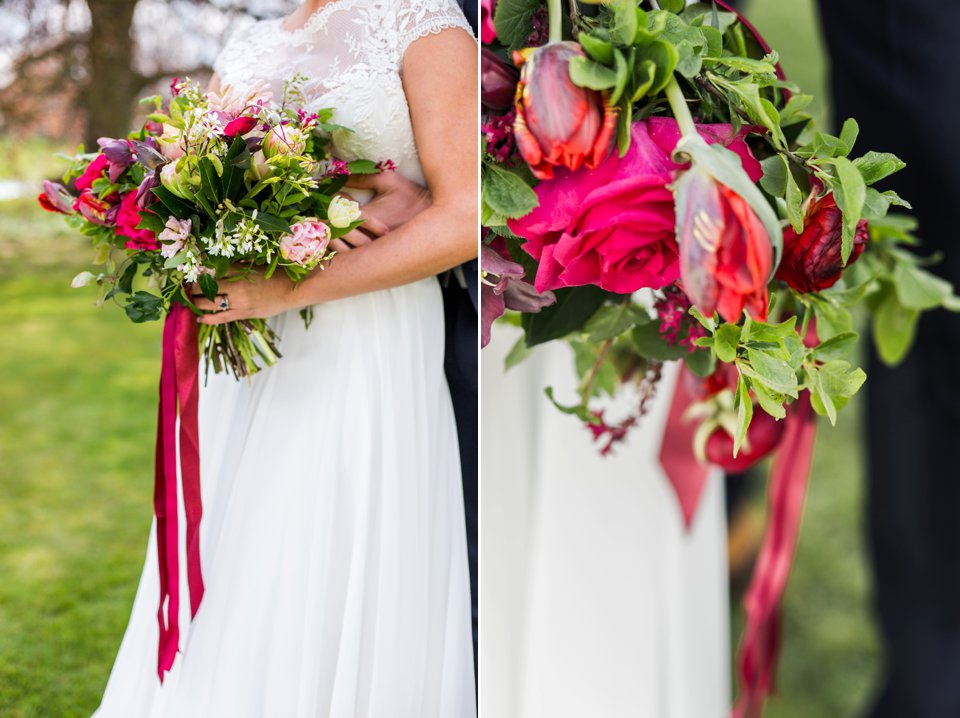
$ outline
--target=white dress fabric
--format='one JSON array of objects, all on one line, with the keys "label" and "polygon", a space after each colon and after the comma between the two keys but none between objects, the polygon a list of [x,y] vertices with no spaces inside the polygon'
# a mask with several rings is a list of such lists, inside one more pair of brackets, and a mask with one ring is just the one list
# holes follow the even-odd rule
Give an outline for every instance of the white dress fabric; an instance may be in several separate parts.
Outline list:
[{"label": "white dress fabric", "polygon": [[[201,552],[206,594],[191,625],[185,579],[181,585],[181,652],[162,686],[157,678],[157,608],[159,585],[154,526],[132,615],[96,718],[471,718],[476,715],[467,553],[456,427],[443,367],[445,321],[438,280],[432,279],[317,306],[309,331],[295,311],[274,318],[283,359],[246,382],[213,375],[200,395],[201,477],[204,514],[201,529]],[[403,176],[423,182],[400,75],[405,48],[417,38],[448,28],[469,28],[454,0],[336,0],[322,7],[300,31],[287,32],[278,20],[248,25],[231,39],[215,65],[224,83],[243,89],[262,79],[281,98],[284,81],[298,72],[306,76],[307,110],[336,107],[335,121],[356,131],[335,139],[338,157],[394,161]]]},{"label": "white dress fabric", "polygon": [[612,455],[602,458],[588,430],[575,418],[558,412],[543,394],[544,387],[553,385],[560,403],[577,401],[572,352],[563,343],[537,347],[526,361],[504,373],[503,360],[519,333],[511,327],[495,326],[491,344],[481,352],[484,411],[481,425],[483,449],[481,588],[481,714],[505,718],[728,718],[730,698],[728,596],[722,476],[712,473],[691,531],[686,533],[677,501],[657,458],[678,370],[667,364],[650,411]]}]

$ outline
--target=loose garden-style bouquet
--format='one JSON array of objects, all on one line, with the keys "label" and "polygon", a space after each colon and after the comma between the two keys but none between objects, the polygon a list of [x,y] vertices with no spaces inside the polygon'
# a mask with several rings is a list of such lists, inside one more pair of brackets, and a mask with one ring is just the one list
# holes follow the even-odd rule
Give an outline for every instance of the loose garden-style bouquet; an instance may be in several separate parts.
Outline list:
[{"label": "loose garden-style bouquet", "polygon": [[[485,4],[482,97],[485,107],[483,181],[485,341],[491,321],[506,308],[520,309],[524,336],[508,361],[520,361],[530,346],[561,338],[572,343],[582,381],[579,405],[559,407],[589,423],[597,435],[619,440],[637,415],[608,426],[590,401],[670,360],[682,360],[699,381],[701,427],[696,449],[715,463],[742,468],[745,462],[733,458],[746,447],[750,463],[762,457],[751,439],[751,425],[784,418],[787,405],[807,393],[815,411],[832,421],[866,379],[855,361],[859,340],[852,312],[861,307],[869,310],[876,349],[885,361],[896,364],[908,350],[920,311],[957,304],[950,285],[924,269],[925,261],[911,253],[913,221],[886,213],[892,207],[910,208],[895,192],[873,186],[904,166],[894,155],[871,151],[852,157],[859,126],[849,119],[837,137],[819,130],[805,109],[812,100],[781,77],[777,58],[736,15],[708,2],[685,7],[683,0],[663,0],[644,11],[635,0],[611,0],[598,5],[572,2],[567,13],[558,0],[501,0]],[[632,296],[640,289],[653,290],[652,308]],[[718,428],[729,438],[720,450],[708,441]]]},{"label": "loose garden-style bouquet", "polygon": [[[672,402],[660,458],[687,521],[692,520],[709,464],[740,471],[773,452],[767,531],[745,601],[747,616],[738,662],[741,690],[734,716],[758,716],[772,685],[779,643],[779,606],[796,542],[815,431],[814,412],[833,422],[867,377],[858,366],[857,311],[868,316],[879,357],[894,365],[908,352],[920,312],[938,307],[959,308],[951,286],[923,268],[928,263],[911,252],[913,220],[887,210],[910,206],[893,191],[876,186],[904,165],[895,155],[872,151],[853,154],[859,125],[848,119],[836,137],[817,128],[807,109],[812,98],[786,81],[773,52],[745,20],[719,0],[687,6],[684,0],[482,0],[482,100],[486,113],[483,126],[482,217],[486,232],[482,255],[482,342],[489,342],[491,323],[500,317],[521,326],[524,334],[507,357],[507,367],[522,360],[533,346],[558,339],[573,345],[580,401],[566,406],[547,393],[560,410],[579,417],[608,452],[644,415],[666,360],[685,364]],[[640,399],[630,416],[609,418],[596,405],[602,394],[612,394],[636,384]]]},{"label": "loose garden-style bouquet", "polygon": [[[360,225],[358,204],[337,194],[350,174],[379,171],[371,161],[342,162],[331,155],[331,133],[349,130],[331,123],[332,109],[309,114],[300,108],[300,77],[287,84],[279,103],[260,85],[240,94],[228,86],[221,92],[204,94],[195,82],[174,80],[168,105],[158,96],[142,101],[153,108],[144,127],[125,139],[101,139],[98,154],[77,154],[64,179],[81,193],[76,198],[61,184],[47,182],[39,201],[44,208],[66,214],[68,223],[92,240],[100,273],[83,272],[74,279],[74,286],[98,285],[100,302],[120,301],[133,322],[156,321],[175,304],[192,307],[188,286],[195,283],[206,298],[216,302],[221,282],[242,281],[250,271],[263,271],[268,276],[280,268],[296,283],[331,259],[330,242]],[[245,377],[278,360],[277,337],[264,319],[249,319],[218,326],[200,325],[199,341],[207,367]]]}]

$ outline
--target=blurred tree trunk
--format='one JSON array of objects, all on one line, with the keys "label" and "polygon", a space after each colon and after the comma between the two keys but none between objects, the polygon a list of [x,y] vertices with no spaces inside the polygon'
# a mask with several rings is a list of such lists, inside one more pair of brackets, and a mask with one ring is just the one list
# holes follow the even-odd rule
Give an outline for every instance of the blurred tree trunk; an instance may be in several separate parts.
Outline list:
[{"label": "blurred tree trunk", "polygon": [[132,34],[132,24],[137,0],[87,0],[92,20],[88,46],[89,60],[89,81],[81,101],[86,115],[85,143],[88,149],[95,147],[97,138],[105,136],[116,137],[125,135],[129,130],[131,110],[141,88],[140,78],[134,67],[134,44]]}]

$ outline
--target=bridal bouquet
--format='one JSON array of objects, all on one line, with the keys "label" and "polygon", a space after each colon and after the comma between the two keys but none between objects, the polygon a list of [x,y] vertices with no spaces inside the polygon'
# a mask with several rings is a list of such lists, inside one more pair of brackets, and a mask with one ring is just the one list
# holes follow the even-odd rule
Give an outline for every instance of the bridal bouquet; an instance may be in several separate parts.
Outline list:
[{"label": "bridal bouquet", "polygon": [[[153,107],[144,128],[124,139],[101,139],[99,153],[76,155],[63,181],[72,181],[80,196],[74,196],[62,184],[47,182],[39,199],[43,208],[65,214],[69,225],[91,239],[100,273],[83,272],[74,279],[74,287],[96,284],[100,291],[98,305],[109,299],[122,304],[132,322],[157,321],[175,304],[193,307],[188,286],[195,284],[206,298],[216,302],[222,282],[242,281],[252,270],[264,271],[267,277],[280,268],[296,283],[331,260],[330,242],[360,225],[358,204],[337,194],[349,174],[379,171],[371,161],[342,162],[330,154],[331,133],[347,129],[331,123],[332,109],[309,113],[299,108],[301,77],[287,84],[280,104],[261,85],[241,94],[226,86],[222,92],[204,94],[195,82],[175,80],[166,107],[159,96],[142,101]],[[277,337],[264,319],[248,319],[217,326],[199,325],[199,342],[207,366],[242,378],[278,361]]]},{"label": "bridal bouquet", "polygon": [[[483,130],[483,218],[487,231],[482,257],[485,296],[484,341],[488,340],[490,322],[507,309],[519,310],[524,336],[507,361],[520,361],[531,346],[558,339],[572,343],[581,380],[578,404],[557,406],[586,422],[608,451],[642,415],[663,361],[682,361],[697,380],[691,390],[702,399],[690,414],[700,421],[694,447],[702,460],[736,470],[758,461],[776,445],[788,405],[807,395],[815,411],[832,422],[867,378],[856,362],[860,343],[853,314],[862,307],[870,313],[875,347],[886,362],[896,363],[907,353],[920,312],[939,306],[958,308],[951,286],[924,269],[926,262],[911,252],[913,221],[887,213],[891,207],[910,208],[903,198],[874,186],[904,166],[896,156],[876,151],[854,153],[858,124],[848,119],[837,137],[818,129],[805,109],[812,99],[782,78],[776,56],[737,15],[708,2],[685,7],[682,0],[662,0],[644,11],[635,0],[610,0],[601,4],[571,3],[569,15],[557,1],[501,0],[485,3],[482,99],[487,115]],[[635,414],[610,423],[590,402],[635,379],[642,385]]]},{"label": "bridal bouquet", "polygon": [[[500,319],[519,325],[524,334],[506,358],[508,369],[538,344],[560,340],[572,345],[579,379],[579,401],[562,403],[546,388],[556,407],[583,420],[607,453],[644,415],[665,361],[681,361],[685,366],[671,404],[660,460],[689,525],[711,464],[740,471],[773,452],[767,530],[745,602],[747,617],[738,661],[741,689],[734,716],[758,716],[772,687],[779,642],[779,606],[797,538],[815,431],[814,412],[832,422],[867,378],[857,361],[862,352],[857,315],[868,316],[878,355],[892,365],[908,352],[921,311],[960,307],[951,285],[927,271],[914,249],[913,220],[887,211],[910,204],[880,183],[905,165],[891,153],[855,150],[859,125],[848,119],[836,136],[819,129],[806,110],[812,98],[785,80],[775,53],[743,18],[719,1],[688,5],[682,0],[570,0],[482,0],[483,165],[482,170],[482,344],[489,342],[491,322]],[[630,385],[637,386],[636,408],[625,417],[608,418],[596,403]]]}]

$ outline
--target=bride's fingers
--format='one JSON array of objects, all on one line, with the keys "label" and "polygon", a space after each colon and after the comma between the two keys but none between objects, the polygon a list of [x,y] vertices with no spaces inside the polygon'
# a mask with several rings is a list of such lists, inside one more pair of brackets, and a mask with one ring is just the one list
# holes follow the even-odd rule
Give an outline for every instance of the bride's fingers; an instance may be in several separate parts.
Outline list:
[{"label": "bride's fingers", "polygon": [[373,237],[355,228],[340,238],[353,247],[356,248],[365,244],[368,244],[373,241]]},{"label": "bride's fingers", "polygon": [[365,210],[361,209],[361,217],[364,221],[360,229],[374,238],[379,238],[389,232],[389,226],[377,218],[368,214]]},{"label": "bride's fingers", "polygon": [[338,253],[343,253],[353,249],[354,248],[341,239],[335,239],[330,244],[330,248],[334,251]]},{"label": "bride's fingers", "polygon": [[224,294],[218,294],[215,299],[215,301],[211,301],[201,294],[191,294],[191,299],[197,308],[204,311],[222,311],[222,304],[225,298],[229,307],[230,299]]},{"label": "bride's fingers", "polygon": [[247,314],[236,309],[232,309],[224,311],[218,311],[214,313],[202,315],[198,319],[199,323],[210,325],[218,325],[241,319],[247,318]]},{"label": "bride's fingers", "polygon": [[373,174],[352,174],[348,176],[345,186],[358,189],[367,189],[377,191],[382,191],[384,182],[383,181],[384,173],[375,173]]}]

